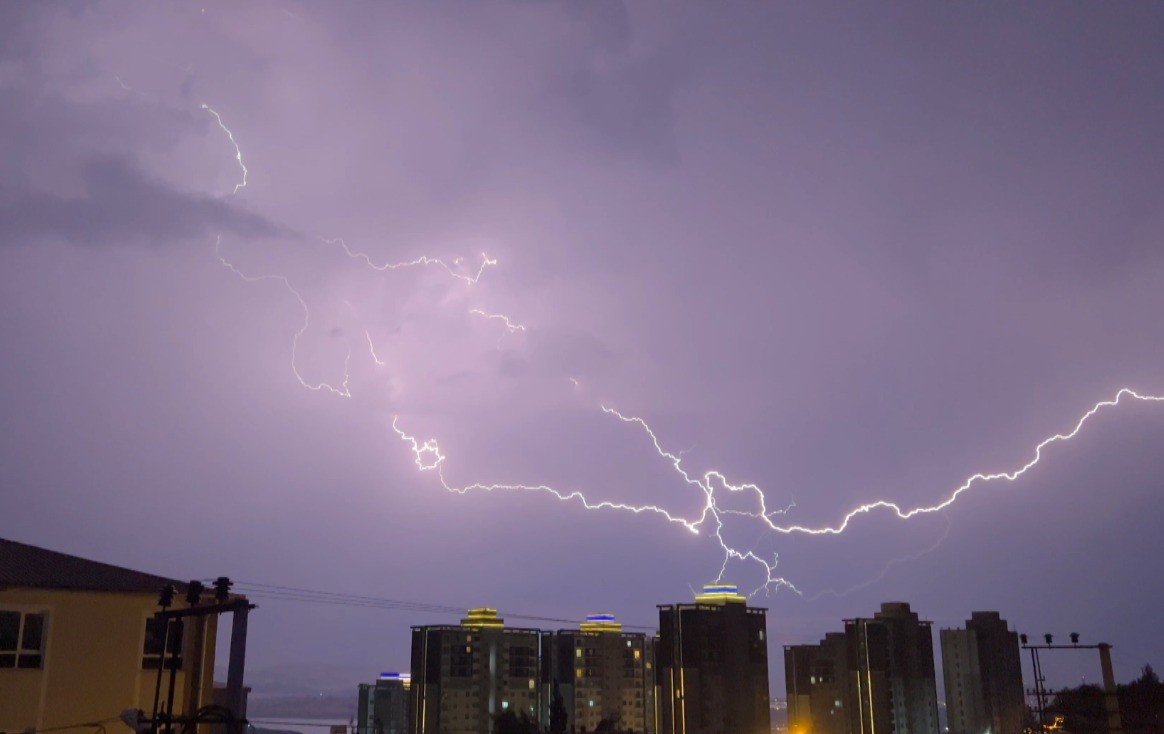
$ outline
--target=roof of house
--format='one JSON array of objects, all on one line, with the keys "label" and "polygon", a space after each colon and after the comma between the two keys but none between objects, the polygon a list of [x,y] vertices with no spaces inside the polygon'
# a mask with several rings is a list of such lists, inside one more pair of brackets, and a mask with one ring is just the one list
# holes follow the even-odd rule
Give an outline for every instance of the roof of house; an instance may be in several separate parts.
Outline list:
[{"label": "roof of house", "polygon": [[155,593],[168,584],[173,584],[181,591],[185,590],[185,584],[175,580],[99,562],[0,538],[0,588],[9,587],[136,593]]}]

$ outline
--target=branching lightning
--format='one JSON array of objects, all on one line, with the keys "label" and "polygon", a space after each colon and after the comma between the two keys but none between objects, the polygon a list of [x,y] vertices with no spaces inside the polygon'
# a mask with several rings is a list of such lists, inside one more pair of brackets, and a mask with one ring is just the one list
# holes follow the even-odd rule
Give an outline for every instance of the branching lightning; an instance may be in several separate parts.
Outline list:
[{"label": "branching lightning", "polygon": [[[697,476],[683,466],[683,452],[665,450],[654,429],[641,417],[626,415],[602,403],[597,407],[605,414],[644,433],[657,455],[664,460],[699,500],[698,510],[687,515],[653,504],[636,504],[590,499],[580,490],[562,490],[546,484],[493,484],[477,482],[461,485],[451,484],[444,473],[447,460],[435,438],[422,441],[400,428],[399,417],[393,417],[392,430],[411,449],[418,472],[435,474],[446,491],[462,494],[474,491],[519,491],[549,494],[560,501],[575,504],[587,510],[608,510],[658,516],[694,534],[716,538],[724,557],[716,581],[722,581],[732,560],[753,563],[764,569],[765,579],[752,593],[785,587],[802,596],[802,591],[777,573],[778,553],[766,559],[750,548],[736,547],[724,537],[724,517],[734,516],[759,521],[761,532],[756,542],[770,534],[828,536],[842,534],[857,517],[879,510],[888,511],[901,520],[942,512],[974,486],[1000,481],[1014,483],[1042,460],[1045,450],[1054,444],[1068,441],[1080,433],[1087,421],[1103,409],[1118,406],[1124,398],[1147,402],[1164,402],[1164,396],[1142,394],[1125,386],[1110,399],[1100,401],[1087,410],[1068,432],[1054,434],[1036,444],[1031,459],[1014,470],[973,473],[935,504],[906,508],[889,499],[879,499],[859,505],[842,516],[838,523],[816,527],[781,522],[796,507],[794,502],[783,508],[769,509],[764,491],[754,483],[732,484],[724,473],[714,469]],[[312,323],[307,302],[286,276],[274,274],[248,275],[221,254],[221,235],[215,242],[215,255],[226,268],[247,282],[278,281],[296,298],[303,312],[303,321],[291,340],[291,370],[301,385],[310,390],[350,398],[350,346],[345,360],[344,377],[339,387],[324,382],[312,383],[303,377],[297,366],[299,340]],[[393,263],[374,263],[368,254],[352,250],[342,238],[322,239],[327,244],[340,246],[348,257],[361,262],[368,268],[381,272],[419,266],[437,266],[468,286],[478,283],[487,268],[496,266],[498,261],[483,253],[477,270],[465,270],[461,257],[450,261],[423,255],[412,260]],[[202,105],[216,120],[235,148],[235,159],[242,171],[242,181],[235,186],[232,195],[247,185],[248,172],[240,148],[218,113],[207,105]],[[511,334],[528,328],[504,315],[473,307],[468,313],[489,320],[500,320]],[[950,531],[947,517],[947,529],[937,543],[915,555],[891,561],[876,578],[848,591],[876,582],[896,563],[922,556],[937,547]],[[754,509],[744,510],[723,506],[722,499],[741,496],[751,499]],[[378,367],[386,364],[378,355],[369,330],[363,330],[371,358]],[[581,387],[578,378],[568,377],[575,389]]]},{"label": "branching lightning", "polygon": [[[397,419],[393,420],[392,429],[412,447],[418,467],[423,471],[435,470],[445,490],[461,493],[477,490],[518,490],[547,492],[561,500],[578,502],[586,509],[613,509],[662,515],[670,522],[680,524],[693,534],[700,534],[705,526],[709,526],[723,553],[723,563],[716,581],[722,581],[731,560],[755,562],[765,570],[766,579],[752,594],[784,586],[804,596],[792,583],[777,574],[778,555],[768,560],[749,550],[741,550],[728,543],[723,535],[723,515],[738,515],[760,521],[768,531],[781,534],[836,535],[843,533],[855,517],[880,509],[888,510],[902,520],[942,511],[952,505],[959,496],[977,484],[999,481],[1014,482],[1038,464],[1044,456],[1044,449],[1055,443],[1065,442],[1078,435],[1089,419],[1103,409],[1117,406],[1125,398],[1148,402],[1164,402],[1164,396],[1141,394],[1130,388],[1122,388],[1110,399],[1098,402],[1081,416],[1070,431],[1053,435],[1037,443],[1031,459],[1017,469],[990,473],[975,473],[965,480],[939,503],[906,509],[889,500],[878,500],[863,504],[844,515],[836,525],[816,527],[780,524],[775,518],[786,515],[795,505],[773,510],[768,509],[765,495],[759,486],[753,483],[731,484],[723,473],[713,470],[695,477],[683,467],[681,456],[663,448],[656,433],[643,418],[625,415],[613,408],[603,405],[600,410],[625,423],[636,425],[646,434],[657,454],[669,463],[685,484],[697,489],[703,494],[702,507],[696,516],[683,517],[655,505],[627,505],[609,502],[591,502],[579,490],[566,493],[545,485],[471,484],[459,487],[448,484],[443,471],[445,458],[434,438],[421,443],[399,428]],[[750,512],[720,507],[716,500],[718,488],[730,493],[742,493],[754,496],[757,509]],[[933,546],[917,556],[933,551]],[[888,565],[877,579],[888,571]]]}]

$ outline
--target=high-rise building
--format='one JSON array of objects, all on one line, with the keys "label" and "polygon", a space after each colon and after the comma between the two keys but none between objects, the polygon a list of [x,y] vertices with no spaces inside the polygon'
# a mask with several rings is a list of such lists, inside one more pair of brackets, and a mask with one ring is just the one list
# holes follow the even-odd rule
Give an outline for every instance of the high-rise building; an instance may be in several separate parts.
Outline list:
[{"label": "high-rise building", "polygon": [[494,608],[470,609],[460,625],[418,626],[412,628],[411,702],[413,734],[478,734],[492,730],[494,718],[508,711],[543,721],[543,691],[549,688],[540,667],[542,632],[535,629],[506,627]]},{"label": "high-rise building", "polygon": [[382,673],[374,684],[360,684],[358,692],[358,713],[356,727],[357,734],[408,734],[410,675],[399,673]]},{"label": "high-rise building", "polygon": [[848,651],[845,633],[830,633],[817,645],[786,646],[784,652],[788,709],[788,722],[790,734],[849,734],[850,678],[847,661]]},{"label": "high-rise building", "polygon": [[949,731],[953,734],[1020,734],[1024,729],[1025,710],[1018,634],[1010,630],[998,612],[973,612],[964,629],[942,629],[940,634]]},{"label": "high-rise building", "polygon": [[906,602],[884,603],[874,617],[844,620],[852,704],[849,711],[851,731],[855,734],[938,734],[937,698],[931,622],[921,620]]},{"label": "high-rise building", "polygon": [[658,692],[659,730],[665,734],[770,734],[770,721],[766,623],[766,609],[747,606],[747,598],[739,594],[735,585],[706,585],[693,604],[659,605],[660,630],[656,658]]},{"label": "high-rise building", "polygon": [[604,721],[618,730],[655,734],[655,696],[654,637],[646,634],[625,632],[611,614],[595,614],[587,617],[577,630],[558,630],[551,643],[543,645],[543,667],[552,671],[552,680],[565,706],[567,731],[593,731]]}]

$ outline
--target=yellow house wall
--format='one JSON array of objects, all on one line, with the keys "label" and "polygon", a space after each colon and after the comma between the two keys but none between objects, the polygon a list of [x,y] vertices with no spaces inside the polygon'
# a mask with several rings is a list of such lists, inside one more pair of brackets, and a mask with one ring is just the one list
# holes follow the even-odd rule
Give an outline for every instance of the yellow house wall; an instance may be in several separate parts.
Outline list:
[{"label": "yellow house wall", "polygon": [[[47,613],[44,647],[44,664],[41,670],[0,669],[0,732],[50,728],[117,718],[124,709],[152,710],[157,670],[141,670],[146,618],[158,611],[156,595],[23,589],[0,589],[0,609]],[[175,714],[186,713],[185,702],[195,706],[210,703],[215,634],[214,621],[209,619],[205,636],[198,634],[195,621],[188,622],[184,638],[184,667],[177,673]],[[167,691],[169,671],[163,672],[163,701]]]}]

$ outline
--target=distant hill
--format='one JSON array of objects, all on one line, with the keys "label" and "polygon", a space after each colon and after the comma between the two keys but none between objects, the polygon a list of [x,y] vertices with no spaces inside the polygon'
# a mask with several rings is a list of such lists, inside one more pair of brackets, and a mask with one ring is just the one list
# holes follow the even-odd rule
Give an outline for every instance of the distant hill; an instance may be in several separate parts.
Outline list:
[{"label": "distant hill", "polygon": [[248,718],[258,718],[275,719],[279,718],[302,719],[328,719],[347,721],[355,718],[357,706],[357,695],[355,689],[349,693],[302,694],[273,696],[249,696],[247,710]]}]

